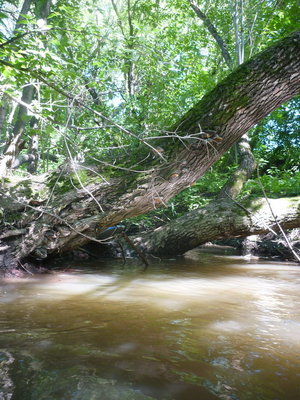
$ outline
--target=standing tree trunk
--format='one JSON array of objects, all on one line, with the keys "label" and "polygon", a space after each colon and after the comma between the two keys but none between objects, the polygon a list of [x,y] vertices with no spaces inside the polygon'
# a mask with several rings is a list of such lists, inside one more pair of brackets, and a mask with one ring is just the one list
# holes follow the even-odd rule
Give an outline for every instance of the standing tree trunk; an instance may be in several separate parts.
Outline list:
[{"label": "standing tree trunk", "polygon": [[[9,140],[6,144],[6,147],[3,153],[2,159],[0,161],[0,178],[6,175],[7,171],[10,170],[15,163],[22,145],[24,129],[28,121],[28,109],[26,105],[20,104],[17,108],[17,114],[14,126]],[[37,6],[36,15],[38,19],[46,19],[50,12],[51,0],[44,0],[41,2],[37,2]],[[21,101],[26,104],[30,105],[35,95],[35,85],[29,84],[23,88],[22,93]],[[21,22],[23,18],[30,10],[32,4],[32,0],[25,0],[24,2],[16,25],[15,32],[24,26]],[[38,143],[36,140],[34,144]]]},{"label": "standing tree trunk", "polygon": [[218,194],[217,199],[228,198],[228,197],[234,199],[239,195],[245,183],[251,176],[255,170],[256,166],[256,163],[252,152],[247,134],[245,134],[240,140],[237,144],[237,149],[238,155],[240,160],[238,168],[233,172],[228,180],[222,188]]},{"label": "standing tree trunk", "polygon": [[[16,121],[13,128],[10,140],[6,143],[6,147],[4,151],[4,155],[0,161],[0,177],[5,176],[8,170],[12,168],[16,158],[18,155],[21,148],[22,142],[22,137],[26,123],[26,119],[28,112],[28,108],[24,105],[19,105],[17,113]],[[30,104],[33,98],[34,93],[35,89],[33,85],[29,85],[23,88],[21,101],[26,104]]]}]

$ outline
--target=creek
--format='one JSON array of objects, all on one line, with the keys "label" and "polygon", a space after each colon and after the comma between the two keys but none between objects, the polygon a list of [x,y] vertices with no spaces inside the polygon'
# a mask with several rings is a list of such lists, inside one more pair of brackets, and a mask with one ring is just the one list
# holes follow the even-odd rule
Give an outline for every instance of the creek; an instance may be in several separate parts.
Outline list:
[{"label": "creek", "polygon": [[236,256],[213,255],[194,250],[185,257],[154,263],[145,272],[138,262],[131,261],[124,266],[119,261],[101,260],[67,265],[67,271],[25,279],[1,280],[0,287],[0,400],[208,400],[212,399],[237,400],[294,400],[300,398],[300,268],[294,264],[247,260]]}]

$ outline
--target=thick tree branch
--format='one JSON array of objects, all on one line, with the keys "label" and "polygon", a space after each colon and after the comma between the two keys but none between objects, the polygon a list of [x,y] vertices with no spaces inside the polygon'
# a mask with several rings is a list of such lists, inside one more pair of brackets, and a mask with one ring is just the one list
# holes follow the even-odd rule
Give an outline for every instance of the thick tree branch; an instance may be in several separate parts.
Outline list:
[{"label": "thick tree branch", "polygon": [[20,13],[16,22],[16,25],[15,30],[17,30],[24,27],[26,25],[21,22],[23,21],[25,16],[29,13],[30,8],[33,2],[33,0],[24,0],[24,1],[22,5],[22,9],[21,7]]},{"label": "thick tree branch", "polygon": [[[241,66],[209,93],[184,116],[173,128],[173,132],[183,136],[192,135],[190,142],[183,144],[178,140],[162,139],[162,144],[167,148],[168,164],[162,164],[157,160],[156,169],[149,169],[149,173],[133,174],[127,172],[127,176],[95,182],[87,186],[87,190],[77,189],[52,198],[48,201],[46,211],[51,210],[51,214],[59,216],[60,220],[45,213],[36,218],[36,213],[29,210],[19,224],[26,228],[27,234],[10,244],[16,258],[32,255],[56,253],[78,247],[87,242],[86,236],[93,237],[106,228],[114,225],[126,218],[144,213],[163,204],[180,191],[189,186],[203,175],[205,171],[255,124],[274,109],[300,92],[300,33],[296,32],[284,39]],[[101,204],[104,211],[100,213],[94,198]],[[74,228],[69,228],[64,221]],[[215,211],[210,217],[216,215]],[[87,193],[93,193],[92,197]]]},{"label": "thick tree branch", "polygon": [[233,64],[232,59],[228,50],[227,46],[225,42],[208,16],[200,10],[200,8],[190,0],[188,0],[192,9],[193,9],[197,16],[202,20],[206,27],[217,43],[221,51],[223,57],[229,69],[231,69]]}]

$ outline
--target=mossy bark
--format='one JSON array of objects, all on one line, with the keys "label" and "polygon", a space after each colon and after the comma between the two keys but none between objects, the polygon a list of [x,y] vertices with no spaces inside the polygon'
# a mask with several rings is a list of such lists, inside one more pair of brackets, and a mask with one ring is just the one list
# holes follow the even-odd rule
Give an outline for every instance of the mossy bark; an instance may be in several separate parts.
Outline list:
[{"label": "mossy bark", "polygon": [[[250,235],[266,233],[270,231],[279,232],[279,223],[282,228],[290,229],[300,227],[300,197],[294,198],[270,199],[268,203],[265,199],[249,200],[247,203],[241,204],[230,199],[219,199],[200,209],[195,210],[174,221],[161,227],[150,233],[135,238],[134,243],[144,250],[146,254],[163,257],[178,255],[207,242],[223,239],[239,237],[245,237]],[[276,216],[276,222],[274,220],[269,204]]]},{"label": "mossy bark", "polygon": [[[173,140],[163,141],[167,149],[168,161],[163,163],[158,159],[156,165],[152,165],[148,172],[137,174],[125,171],[123,176],[87,184],[77,189],[70,190],[63,194],[55,194],[50,191],[47,199],[30,198],[26,196],[21,196],[12,188],[8,190],[4,179],[1,184],[0,195],[3,199],[9,200],[11,207],[16,208],[21,215],[17,221],[7,223],[5,206],[0,232],[1,247],[10,249],[1,251],[3,265],[6,254],[18,261],[29,256],[36,259],[46,258],[50,254],[64,252],[80,246],[96,237],[103,230],[127,218],[141,214],[165,204],[170,198],[199,179],[210,166],[218,159],[257,122],[281,104],[300,92],[300,31],[287,37],[238,68],[197,104],[173,127],[173,131],[183,138],[189,135],[189,139],[178,140],[175,147]],[[25,232],[16,236],[4,237],[4,233],[20,228]],[[215,132],[214,138],[202,139],[205,131]],[[45,186],[41,180],[41,193]],[[214,218],[213,214],[207,219]]]}]

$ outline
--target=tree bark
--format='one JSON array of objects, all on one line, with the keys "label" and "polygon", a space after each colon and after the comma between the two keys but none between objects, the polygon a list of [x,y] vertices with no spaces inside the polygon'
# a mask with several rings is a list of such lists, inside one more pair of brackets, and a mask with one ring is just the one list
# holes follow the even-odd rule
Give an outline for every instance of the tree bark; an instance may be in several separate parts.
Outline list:
[{"label": "tree bark", "polygon": [[[0,190],[2,207],[13,210],[4,215],[10,214],[10,222],[2,225],[0,236],[0,246],[9,246],[9,251],[5,253],[16,260],[21,260],[29,255],[37,259],[46,258],[48,254],[67,251],[83,245],[94,238],[107,227],[115,225],[126,218],[138,215],[165,204],[173,196],[199,179],[211,165],[255,124],[274,109],[300,92],[300,31],[287,37],[238,68],[197,104],[173,127],[171,137],[178,134],[179,140],[169,138],[161,140],[159,144],[167,150],[168,162],[163,164],[158,158],[157,165],[142,173],[128,173],[118,178],[99,180],[79,189],[70,191],[62,195],[53,196],[52,191],[36,204],[17,188],[12,185]],[[10,232],[22,228],[22,232],[13,236],[7,236]],[[17,209],[19,218],[11,223],[12,215]],[[44,196],[47,185],[43,184]],[[210,214],[211,219],[216,214]]]},{"label": "tree bark", "polygon": [[21,21],[24,20],[24,16],[28,14],[32,3],[33,3],[33,0],[24,0],[23,4],[22,5],[22,9],[21,7],[20,13],[16,22],[16,24],[15,31],[20,29],[24,27],[25,24],[22,24]]},{"label": "tree bark", "polygon": [[[23,133],[26,123],[26,117],[28,113],[28,108],[24,105],[19,105],[16,119],[10,140],[7,142],[3,157],[0,161],[0,177],[5,176],[8,170],[11,169],[14,162],[19,153],[22,141],[22,137]],[[33,85],[29,85],[23,88],[21,101],[26,104],[30,104],[32,100],[34,93],[35,89]]]},{"label": "tree bark", "polygon": [[[4,94],[1,98],[0,109],[0,146],[2,146],[5,142],[5,127],[6,115],[8,111],[8,106],[5,95]],[[1,153],[1,149],[0,151]]]},{"label": "tree bark", "polygon": [[[0,161],[0,178],[5,176],[7,172],[11,168],[19,154],[19,149],[20,149],[24,131],[27,121],[28,108],[24,105],[18,105],[18,109],[15,123],[12,132],[11,136],[6,145],[6,150],[5,148],[4,154]],[[23,88],[21,101],[26,104],[31,104],[35,94],[36,89],[32,84],[28,84]],[[37,18],[41,18],[46,19],[50,12],[51,0],[45,0],[40,2],[37,11],[36,9]],[[29,12],[33,0],[25,0],[24,2],[17,22],[15,32],[24,26],[20,23],[25,15]]]},{"label": "tree bark", "polygon": [[228,180],[218,193],[217,198],[224,198],[228,197],[234,199],[239,195],[245,183],[251,176],[255,170],[256,164],[251,148],[247,134],[245,134],[240,140],[237,144],[237,150],[240,160],[238,168],[233,172]]},{"label": "tree bark", "polygon": [[165,257],[183,254],[187,251],[207,242],[221,239],[241,237],[266,233],[271,231],[280,232],[279,223],[282,228],[288,229],[295,228],[300,226],[300,197],[294,198],[269,199],[270,205],[277,218],[277,223],[274,219],[270,208],[266,199],[257,199],[241,204],[229,199],[225,199],[214,201],[207,206],[193,211],[176,220],[165,225],[148,234],[143,235],[134,239],[134,243],[150,255]]}]

